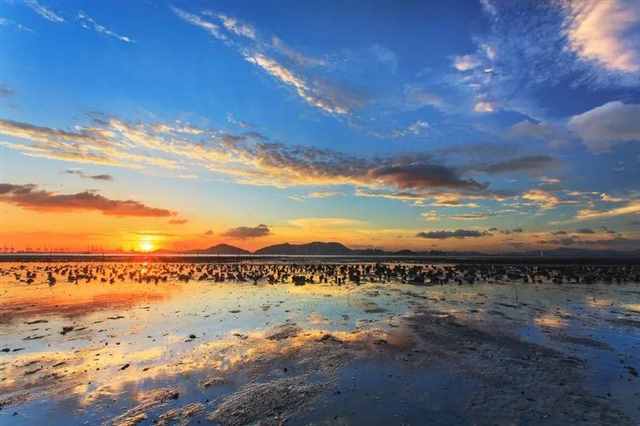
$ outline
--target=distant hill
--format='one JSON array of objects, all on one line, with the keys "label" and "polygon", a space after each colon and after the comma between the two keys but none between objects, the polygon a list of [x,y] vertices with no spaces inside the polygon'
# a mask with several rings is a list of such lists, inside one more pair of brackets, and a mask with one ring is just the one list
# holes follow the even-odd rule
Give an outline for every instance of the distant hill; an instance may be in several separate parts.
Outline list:
[{"label": "distant hill", "polygon": [[191,250],[186,253],[202,254],[225,255],[248,255],[252,253],[239,247],[232,246],[227,244],[217,244],[219,245],[212,246],[208,248],[202,249]]},{"label": "distant hill", "polygon": [[339,242],[312,242],[305,244],[291,244],[287,243],[268,246],[255,251],[254,254],[259,255],[349,255],[355,252]]},{"label": "distant hill", "polygon": [[437,250],[421,251],[404,250],[394,251],[388,251],[370,248],[366,249],[351,249],[338,242],[313,242],[304,244],[294,244],[286,243],[273,245],[261,248],[252,253],[244,249],[226,244],[219,244],[208,248],[185,251],[186,254],[232,255],[240,256],[249,255],[266,255],[329,256],[333,255],[352,256],[389,256],[426,257],[502,257],[543,258],[573,258],[640,257],[640,250],[628,251],[600,250],[563,247],[542,251],[507,252],[490,254],[472,251],[441,251]]}]

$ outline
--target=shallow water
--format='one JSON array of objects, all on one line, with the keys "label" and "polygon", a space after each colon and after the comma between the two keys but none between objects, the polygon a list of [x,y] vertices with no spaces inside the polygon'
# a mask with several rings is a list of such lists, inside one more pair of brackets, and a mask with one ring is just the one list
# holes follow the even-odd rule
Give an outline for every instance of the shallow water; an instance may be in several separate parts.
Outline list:
[{"label": "shallow water", "polygon": [[[256,383],[278,383],[300,376],[309,387],[309,404],[292,396],[289,406],[301,405],[288,424],[419,424],[428,418],[431,424],[474,424],[466,414],[481,379],[458,368],[455,361],[443,356],[430,363],[415,360],[439,351],[437,345],[423,339],[420,351],[406,321],[424,309],[492,333],[498,333],[550,348],[585,361],[581,374],[587,391],[623,412],[631,421],[640,422],[640,383],[634,372],[640,371],[640,285],[506,285],[488,284],[421,287],[397,283],[367,283],[357,285],[310,284],[303,286],[197,281],[144,284],[129,281],[110,284],[98,282],[48,285],[42,278],[28,285],[5,275],[0,285],[0,395],[0,424],[95,424],[116,422],[139,414],[140,424],[150,424],[164,413],[194,402],[203,405],[184,421],[204,420],[223,402],[247,386]],[[324,350],[327,336],[357,348],[333,358],[334,349]],[[166,389],[168,397],[153,398],[159,389]]]}]

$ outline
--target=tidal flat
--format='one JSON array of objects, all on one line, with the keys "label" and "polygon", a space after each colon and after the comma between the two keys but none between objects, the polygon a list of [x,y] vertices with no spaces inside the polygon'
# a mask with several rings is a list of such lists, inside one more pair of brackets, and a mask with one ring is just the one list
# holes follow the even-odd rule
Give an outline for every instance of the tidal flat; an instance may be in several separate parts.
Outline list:
[{"label": "tidal flat", "polygon": [[[0,263],[0,425],[149,425],[153,424],[372,425],[475,425],[640,424],[640,285],[624,265],[618,278],[604,283],[595,272],[590,279],[563,279],[539,267],[498,266],[490,278],[467,265],[405,265],[413,274],[391,273],[399,264],[380,265],[374,262],[333,265],[295,260],[273,264],[220,264],[60,262]],[[416,280],[415,268],[432,272]],[[265,270],[280,271],[270,276],[257,272]]]}]

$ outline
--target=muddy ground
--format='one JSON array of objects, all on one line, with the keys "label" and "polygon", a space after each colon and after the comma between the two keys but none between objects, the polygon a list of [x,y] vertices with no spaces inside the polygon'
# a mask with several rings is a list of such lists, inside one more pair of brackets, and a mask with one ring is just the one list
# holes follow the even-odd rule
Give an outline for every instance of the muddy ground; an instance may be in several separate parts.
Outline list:
[{"label": "muddy ground", "polygon": [[567,424],[639,425],[640,421],[640,289],[636,284],[581,286],[486,284],[424,287],[395,283],[366,283],[359,286],[307,285],[195,284],[132,285],[118,288],[31,285],[28,289],[6,281],[1,289],[0,356],[0,424],[101,424],[110,425],[191,424],[245,425],[314,424],[554,425]]}]

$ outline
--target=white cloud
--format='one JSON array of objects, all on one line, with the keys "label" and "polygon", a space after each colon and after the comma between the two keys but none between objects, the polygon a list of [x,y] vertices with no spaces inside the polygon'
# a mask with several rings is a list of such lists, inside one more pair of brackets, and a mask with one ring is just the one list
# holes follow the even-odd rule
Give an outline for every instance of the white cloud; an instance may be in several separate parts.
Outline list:
[{"label": "white cloud", "polygon": [[[329,97],[326,92],[316,89],[302,77],[287,68],[276,61],[260,53],[246,53],[244,58],[248,61],[258,66],[268,73],[282,82],[294,88],[297,94],[309,104],[332,114],[348,114],[350,110],[349,106],[342,102],[337,96]],[[335,93],[339,96],[341,94]]]},{"label": "white cloud", "polygon": [[109,29],[99,24],[92,18],[81,10],[78,14],[78,19],[82,27],[86,29],[92,29],[97,32],[116,39],[126,43],[132,43],[134,42],[130,37],[121,35],[116,33]]},{"label": "white cloud", "polygon": [[562,201],[554,194],[550,192],[539,189],[532,189],[523,194],[522,197],[525,200],[533,202],[540,205],[543,209],[550,209],[555,207],[559,205]]},{"label": "white cloud", "polygon": [[640,141],[640,104],[625,104],[619,101],[613,101],[578,115],[573,116],[568,123],[569,128],[574,132],[579,135],[586,145],[593,151],[606,151],[610,149],[612,145],[623,142],[634,141]]},{"label": "white cloud", "polygon": [[256,31],[254,27],[246,23],[242,23],[237,19],[224,14],[216,14],[210,11],[206,11],[202,14],[213,17],[217,17],[222,23],[225,28],[229,31],[239,36],[242,36],[254,40],[256,39]]},{"label": "white cloud", "polygon": [[581,220],[586,220],[604,218],[620,216],[640,213],[640,201],[635,200],[630,202],[625,206],[603,211],[601,210],[583,209],[579,211],[576,216],[576,219]]},{"label": "white cloud", "polygon": [[428,122],[422,120],[418,120],[403,129],[398,129],[393,131],[391,135],[392,138],[400,138],[408,136],[420,136],[425,134],[431,128]]},{"label": "white cloud", "polygon": [[438,214],[436,211],[432,210],[433,211],[425,212],[421,213],[422,218],[427,221],[437,221],[439,218]]},{"label": "white cloud", "polygon": [[495,104],[493,102],[485,101],[477,101],[474,106],[474,111],[476,112],[483,113],[487,113],[494,112],[495,108]]},{"label": "white cloud", "polygon": [[54,23],[61,23],[65,22],[64,18],[59,15],[46,7],[40,4],[35,0],[25,0],[25,4],[30,8],[36,13],[47,20]]},{"label": "white cloud", "polygon": [[464,55],[460,56],[455,56],[453,63],[454,68],[460,71],[468,71],[473,69],[479,66],[481,62],[478,58],[473,55]]},{"label": "white cloud", "polygon": [[541,122],[537,123],[528,120],[524,120],[512,126],[508,132],[507,136],[512,139],[528,139],[541,140],[547,142],[551,148],[558,148],[567,144],[572,138],[569,132],[565,129],[563,125],[556,125],[549,123]]},{"label": "white cloud", "polygon": [[634,30],[638,30],[640,23],[640,8],[637,1],[621,0],[584,0],[567,2],[567,33],[569,40],[569,47],[581,57],[587,60],[596,62],[609,70],[630,73],[640,71],[640,38],[637,33],[633,35]]},{"label": "white cloud", "polygon": [[303,54],[291,48],[282,40],[276,36],[272,36],[271,46],[274,50],[283,55],[291,61],[302,67],[310,67],[325,66],[329,63],[324,59],[311,57]]},{"label": "white cloud", "polygon": [[216,38],[222,40],[227,40],[227,38],[220,30],[220,26],[216,24],[209,21],[203,19],[197,15],[189,13],[181,9],[172,6],[172,9],[176,15],[185,21],[195,26],[197,26],[205,30]]}]

